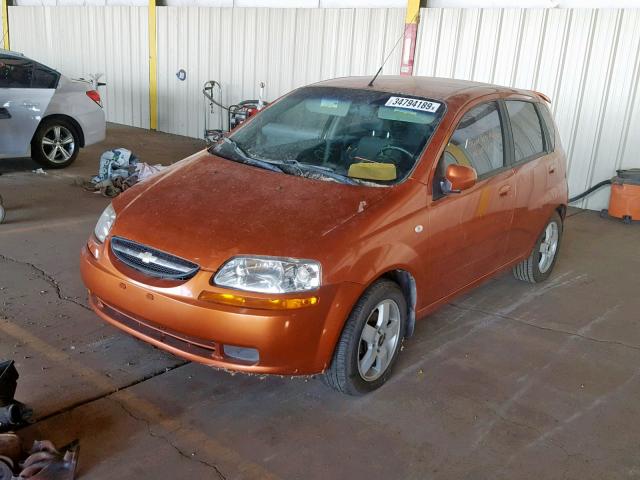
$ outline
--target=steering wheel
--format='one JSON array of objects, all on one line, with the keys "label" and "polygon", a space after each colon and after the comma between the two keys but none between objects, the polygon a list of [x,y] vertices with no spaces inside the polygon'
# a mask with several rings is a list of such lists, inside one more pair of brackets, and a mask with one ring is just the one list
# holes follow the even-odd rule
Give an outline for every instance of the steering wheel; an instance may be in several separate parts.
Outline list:
[{"label": "steering wheel", "polygon": [[[311,152],[313,159],[322,163],[325,163],[325,161],[333,157],[340,151],[341,147],[340,145],[335,143],[331,143],[327,145],[327,143],[323,143],[315,147]],[[329,158],[325,158],[326,155]]]},{"label": "steering wheel", "polygon": [[381,149],[378,155],[384,155],[384,151],[391,150],[398,151],[409,157],[412,160],[414,156],[412,153],[405,149],[404,148],[392,145],[387,145]]}]

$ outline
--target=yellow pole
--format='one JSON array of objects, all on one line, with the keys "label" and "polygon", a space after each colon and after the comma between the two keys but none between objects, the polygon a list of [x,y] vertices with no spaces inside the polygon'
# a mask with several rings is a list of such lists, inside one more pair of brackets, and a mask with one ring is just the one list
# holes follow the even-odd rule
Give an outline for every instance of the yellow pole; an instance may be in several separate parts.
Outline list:
[{"label": "yellow pole", "polygon": [[417,23],[418,21],[418,16],[420,8],[420,0],[407,0],[407,9],[405,22],[406,24]]},{"label": "yellow pole", "polygon": [[[157,43],[156,20],[156,0],[149,0],[148,13],[149,49],[149,85],[150,129],[155,130],[157,129],[158,118],[157,107]],[[1,0],[4,2],[8,0]]]},{"label": "yellow pole", "polygon": [[404,38],[400,69],[400,75],[409,75],[409,76],[413,74],[413,68],[416,42],[417,38],[417,29],[419,20],[420,4],[420,0],[407,0],[407,8],[405,20]]},{"label": "yellow pole", "polygon": [[9,26],[8,11],[8,0],[1,0],[2,12],[1,11],[3,22],[2,21],[3,43],[3,49],[10,50]]}]

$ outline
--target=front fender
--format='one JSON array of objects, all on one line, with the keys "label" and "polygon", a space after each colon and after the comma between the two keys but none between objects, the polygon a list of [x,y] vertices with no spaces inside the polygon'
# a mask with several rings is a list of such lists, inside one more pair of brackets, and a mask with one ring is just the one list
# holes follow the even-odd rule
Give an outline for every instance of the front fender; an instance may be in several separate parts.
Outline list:
[{"label": "front fender", "polygon": [[417,251],[408,245],[404,244],[385,244],[373,247],[364,252],[361,252],[356,262],[351,265],[351,268],[347,274],[351,281],[364,285],[364,290],[386,273],[397,270],[402,270],[410,273],[416,282],[416,286],[419,291],[424,281],[423,277],[416,267],[421,262]]}]

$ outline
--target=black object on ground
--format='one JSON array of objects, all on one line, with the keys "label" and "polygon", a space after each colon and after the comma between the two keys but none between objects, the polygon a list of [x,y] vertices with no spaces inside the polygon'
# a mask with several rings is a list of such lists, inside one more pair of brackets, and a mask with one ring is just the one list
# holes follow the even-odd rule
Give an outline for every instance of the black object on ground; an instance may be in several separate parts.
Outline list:
[{"label": "black object on ground", "polygon": [[15,367],[13,359],[0,362],[0,432],[8,431],[31,423],[32,410],[22,403],[15,400],[15,394],[19,375]]},{"label": "black object on ground", "polygon": [[0,406],[6,406],[13,402],[17,386],[17,382],[19,375],[15,367],[13,359],[6,361],[0,362]]}]

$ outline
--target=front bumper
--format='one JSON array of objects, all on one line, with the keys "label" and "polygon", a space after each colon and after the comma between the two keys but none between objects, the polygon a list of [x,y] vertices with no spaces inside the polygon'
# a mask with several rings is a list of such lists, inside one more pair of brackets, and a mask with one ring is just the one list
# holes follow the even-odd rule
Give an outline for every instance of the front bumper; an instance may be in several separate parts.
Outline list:
[{"label": "front bumper", "polygon": [[[229,292],[209,284],[213,272],[202,270],[185,282],[172,282],[146,278],[111,257],[108,244],[102,245],[92,241],[81,250],[81,272],[83,280],[89,291],[90,303],[95,312],[105,321],[138,338],[188,360],[226,369],[255,373],[298,375],[319,373],[327,367],[345,320],[363,288],[356,284],[327,285],[312,294],[320,298],[317,305],[291,310],[269,310],[230,306],[198,300],[201,291]],[[257,362],[242,361],[225,355],[224,345],[256,349],[260,355]]]}]

